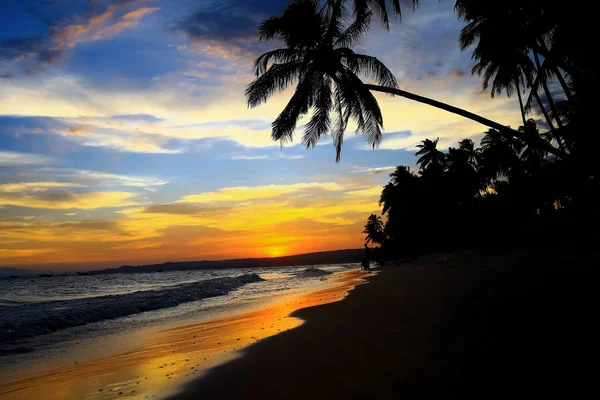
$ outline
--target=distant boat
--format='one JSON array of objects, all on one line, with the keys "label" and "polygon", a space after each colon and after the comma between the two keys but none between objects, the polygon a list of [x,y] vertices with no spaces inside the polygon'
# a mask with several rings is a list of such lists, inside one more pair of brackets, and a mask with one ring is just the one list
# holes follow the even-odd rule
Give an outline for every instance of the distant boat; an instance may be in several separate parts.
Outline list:
[{"label": "distant boat", "polygon": [[50,270],[49,269],[49,273],[45,274],[47,273],[38,273],[38,276],[44,278],[53,277],[54,275],[52,271]]},{"label": "distant boat", "polygon": [[80,276],[96,275],[95,274],[95,272],[91,271],[87,272],[83,272],[77,271],[77,275]]}]

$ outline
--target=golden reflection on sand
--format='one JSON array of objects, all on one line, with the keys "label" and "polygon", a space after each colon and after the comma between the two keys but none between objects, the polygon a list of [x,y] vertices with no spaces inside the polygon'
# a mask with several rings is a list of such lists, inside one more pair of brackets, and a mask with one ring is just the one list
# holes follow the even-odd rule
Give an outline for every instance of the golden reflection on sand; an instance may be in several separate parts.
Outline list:
[{"label": "golden reflection on sand", "polygon": [[259,340],[299,326],[303,321],[288,315],[299,309],[339,301],[355,286],[364,282],[364,271],[353,270],[337,275],[333,287],[289,298],[266,308],[180,327],[157,331],[147,331],[142,337],[143,346],[124,353],[91,361],[53,369],[0,384],[0,399],[103,399],[116,398],[139,399],[150,398],[170,392],[183,382],[200,375],[209,368],[238,356],[238,350]]}]

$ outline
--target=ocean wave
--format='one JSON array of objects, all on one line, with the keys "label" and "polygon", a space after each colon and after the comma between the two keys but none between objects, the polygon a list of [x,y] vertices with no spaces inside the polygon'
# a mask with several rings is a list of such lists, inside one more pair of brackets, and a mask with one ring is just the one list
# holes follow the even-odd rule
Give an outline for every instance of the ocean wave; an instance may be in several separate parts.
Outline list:
[{"label": "ocean wave", "polygon": [[141,291],[125,294],[31,304],[3,308],[0,314],[0,343],[37,336],[72,327],[84,325],[88,323],[117,318],[142,312],[174,307],[180,304],[223,295],[246,284],[263,280],[259,275],[252,273],[234,277],[224,277],[183,284],[158,290]]},{"label": "ocean wave", "polygon": [[314,267],[309,267],[298,273],[297,272],[297,276],[304,277],[318,277],[332,274],[332,272],[321,269]]}]

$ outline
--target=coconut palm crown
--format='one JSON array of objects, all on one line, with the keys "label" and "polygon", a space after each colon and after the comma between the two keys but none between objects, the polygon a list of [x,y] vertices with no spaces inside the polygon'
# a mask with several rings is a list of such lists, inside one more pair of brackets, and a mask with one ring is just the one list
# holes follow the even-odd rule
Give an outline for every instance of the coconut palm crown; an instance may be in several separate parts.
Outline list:
[{"label": "coconut palm crown", "polygon": [[283,10],[282,16],[267,19],[260,26],[258,30],[260,40],[279,39],[287,47],[268,52],[257,58],[254,64],[255,80],[247,87],[246,96],[249,107],[255,107],[267,101],[272,95],[296,84],[295,91],[285,108],[272,124],[272,138],[282,143],[292,141],[298,120],[312,109],[313,113],[305,127],[302,142],[308,148],[314,147],[322,136],[331,133],[337,155],[335,160],[339,162],[343,141],[343,135],[349,120],[353,119],[357,127],[356,132],[365,135],[370,145],[376,147],[382,140],[383,118],[377,100],[358,76],[372,78],[381,86],[397,88],[396,79],[384,64],[374,57],[356,53],[350,48],[357,44],[370,25],[371,11],[361,12],[349,26],[344,25],[345,8],[343,1],[332,2],[319,9],[319,2],[314,0],[295,0]]}]

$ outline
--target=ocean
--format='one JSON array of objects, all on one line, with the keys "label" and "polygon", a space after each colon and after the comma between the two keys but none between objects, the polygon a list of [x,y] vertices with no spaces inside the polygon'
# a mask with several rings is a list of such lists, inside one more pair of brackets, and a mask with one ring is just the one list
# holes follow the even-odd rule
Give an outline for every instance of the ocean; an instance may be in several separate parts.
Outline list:
[{"label": "ocean", "polygon": [[88,338],[155,326],[163,326],[167,323],[207,319],[219,314],[229,313],[256,305],[278,296],[328,287],[330,274],[356,268],[356,264],[337,264],[332,265],[232,269],[104,274],[84,276],[56,276],[52,278],[13,278],[0,280],[0,355],[6,360],[10,355],[33,352],[48,346],[68,348],[69,342],[83,337]]}]

